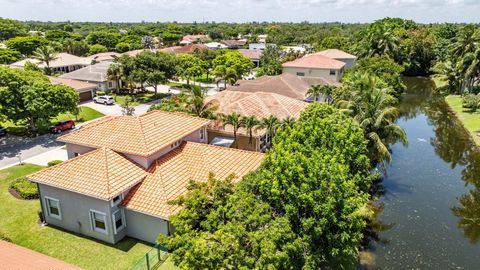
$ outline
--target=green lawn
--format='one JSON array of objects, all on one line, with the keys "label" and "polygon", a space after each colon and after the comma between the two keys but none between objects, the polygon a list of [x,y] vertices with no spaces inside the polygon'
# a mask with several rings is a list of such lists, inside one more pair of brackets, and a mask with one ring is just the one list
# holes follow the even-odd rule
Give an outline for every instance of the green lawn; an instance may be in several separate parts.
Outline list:
[{"label": "green lawn", "polygon": [[[86,269],[128,269],[140,258],[151,249],[150,245],[138,241],[134,239],[128,238],[115,245],[110,245],[55,228],[48,226],[42,227],[37,223],[39,215],[40,205],[38,200],[25,201],[14,198],[8,191],[8,187],[13,180],[33,172],[40,170],[41,166],[26,164],[27,165],[16,166],[0,171],[0,211],[1,215],[0,222],[0,237],[7,238],[14,243],[39,252],[59,259]],[[175,269],[169,267],[169,263],[167,263],[160,269]]]},{"label": "green lawn", "polygon": [[[71,113],[67,113],[61,114],[51,120],[50,123],[42,124],[38,125],[38,131],[41,135],[48,132],[48,127],[62,120],[70,120],[68,119],[76,120],[75,123],[80,123],[95,119],[105,115],[91,108],[83,106],[80,106],[80,113],[77,121],[75,116]],[[21,123],[15,124],[10,121],[0,122],[0,125],[6,127],[10,133],[20,135],[24,135],[28,134],[28,129],[25,123]]]},{"label": "green lawn", "polygon": [[[156,93],[148,91],[150,92],[139,93],[133,94],[132,95],[126,94],[121,94],[109,93],[107,94],[113,96],[116,103],[120,105],[124,105],[128,97],[132,98],[131,102],[130,103],[131,106],[135,106],[153,101],[159,99],[161,99],[169,95],[167,95],[159,92],[155,98],[155,94]],[[99,91],[97,91],[97,95],[103,95],[106,93]]]},{"label": "green lawn", "polygon": [[480,130],[480,112],[476,112],[472,113],[462,107],[462,100],[461,96],[457,95],[450,95],[445,98],[447,103],[456,114],[459,119],[463,124],[465,128],[469,131],[476,143],[480,146],[480,137],[477,135]]}]

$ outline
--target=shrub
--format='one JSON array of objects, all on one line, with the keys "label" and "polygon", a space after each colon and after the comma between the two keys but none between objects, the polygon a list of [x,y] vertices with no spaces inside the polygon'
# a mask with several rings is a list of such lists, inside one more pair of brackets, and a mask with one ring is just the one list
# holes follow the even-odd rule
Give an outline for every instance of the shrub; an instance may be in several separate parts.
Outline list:
[{"label": "shrub", "polygon": [[480,102],[480,96],[478,95],[471,94],[467,94],[462,97],[462,107],[465,108],[472,110],[473,112],[477,110],[479,108]]},{"label": "shrub", "polygon": [[48,164],[48,168],[49,167],[59,164],[63,162],[62,160],[51,160],[53,161],[50,161],[46,164]]},{"label": "shrub", "polygon": [[23,199],[31,200],[32,199],[37,199],[40,197],[39,196],[36,184],[33,183],[29,181],[25,178],[21,178],[14,180],[10,186],[10,188],[11,188],[17,192]]}]

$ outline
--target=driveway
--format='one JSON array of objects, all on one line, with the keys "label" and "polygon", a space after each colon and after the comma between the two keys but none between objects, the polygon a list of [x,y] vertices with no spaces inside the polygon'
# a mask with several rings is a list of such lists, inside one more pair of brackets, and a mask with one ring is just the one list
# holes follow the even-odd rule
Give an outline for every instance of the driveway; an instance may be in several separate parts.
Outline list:
[{"label": "driveway", "polygon": [[[82,106],[86,106],[96,110],[106,115],[123,115],[121,106],[117,104],[109,105],[99,104],[92,101],[88,102],[86,102],[81,104]],[[157,100],[143,104],[138,105],[134,107],[135,109],[134,114],[138,116],[143,114],[147,112],[151,105],[156,104],[160,102],[160,100]]]}]

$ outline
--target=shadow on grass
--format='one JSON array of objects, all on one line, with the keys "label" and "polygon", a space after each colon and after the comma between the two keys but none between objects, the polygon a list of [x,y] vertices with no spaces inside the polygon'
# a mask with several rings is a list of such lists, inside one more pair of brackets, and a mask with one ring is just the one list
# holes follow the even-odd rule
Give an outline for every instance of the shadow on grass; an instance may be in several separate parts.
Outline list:
[{"label": "shadow on grass", "polygon": [[126,237],[121,240],[117,243],[115,244],[111,244],[95,238],[88,236],[75,232],[70,231],[65,229],[51,224],[47,224],[46,226],[56,230],[58,230],[62,232],[74,235],[81,238],[95,242],[99,244],[120,250],[124,252],[128,252],[136,245],[140,243],[148,246],[153,247],[154,245],[150,243],[130,237]]}]

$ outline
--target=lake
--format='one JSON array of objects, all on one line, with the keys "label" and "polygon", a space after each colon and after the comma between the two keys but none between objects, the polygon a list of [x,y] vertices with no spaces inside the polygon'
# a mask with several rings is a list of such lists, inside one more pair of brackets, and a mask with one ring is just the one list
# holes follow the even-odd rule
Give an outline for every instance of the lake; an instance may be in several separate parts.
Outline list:
[{"label": "lake", "polygon": [[407,147],[397,143],[391,147],[393,160],[382,183],[384,192],[378,201],[380,208],[378,215],[377,234],[374,240],[370,241],[367,253],[373,262],[368,269],[480,269],[480,152],[470,138],[467,132],[449,109],[442,96],[434,92],[434,82],[424,78],[406,78],[405,82],[408,88],[399,105],[401,114],[397,123],[406,130],[409,142]]}]

